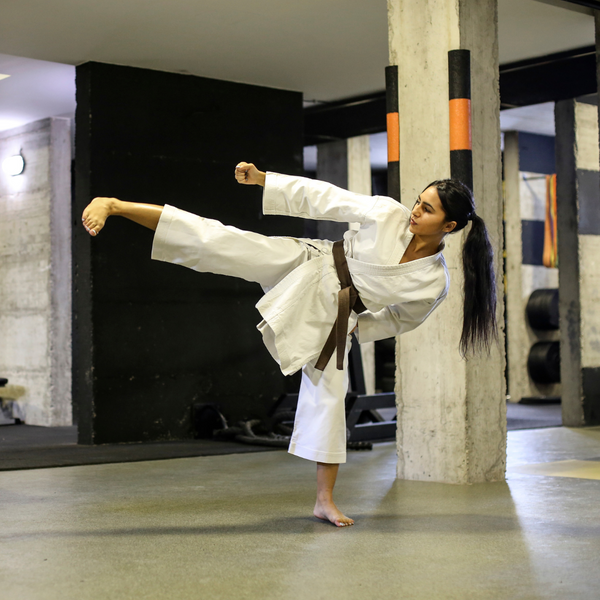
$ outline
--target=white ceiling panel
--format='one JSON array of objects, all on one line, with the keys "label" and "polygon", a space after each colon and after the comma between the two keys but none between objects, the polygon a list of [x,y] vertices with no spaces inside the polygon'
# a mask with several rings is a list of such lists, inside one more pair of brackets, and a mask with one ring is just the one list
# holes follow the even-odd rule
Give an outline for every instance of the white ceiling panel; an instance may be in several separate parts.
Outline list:
[{"label": "white ceiling panel", "polygon": [[[234,0],[119,0],[3,0],[0,27],[0,73],[12,76],[0,81],[0,130],[11,124],[74,111],[73,66],[90,60],[191,74],[303,92],[306,100],[328,101],[384,90],[384,69],[387,64],[387,0],[303,0],[295,3],[278,0],[255,0],[251,3]],[[559,0],[499,0],[500,63],[506,63],[595,43],[593,16],[553,6]],[[14,57],[33,59],[31,63]]]}]

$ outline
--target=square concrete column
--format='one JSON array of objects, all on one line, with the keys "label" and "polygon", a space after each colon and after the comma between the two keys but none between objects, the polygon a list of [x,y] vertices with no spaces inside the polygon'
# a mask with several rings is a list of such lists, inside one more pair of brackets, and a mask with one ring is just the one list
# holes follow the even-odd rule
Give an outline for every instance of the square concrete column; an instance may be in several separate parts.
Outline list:
[{"label": "square concrete column", "polygon": [[471,99],[474,190],[478,212],[486,222],[496,254],[496,267],[499,290],[498,321],[501,330],[499,344],[492,347],[490,355],[478,355],[466,361],[461,358],[458,348],[462,324],[462,271],[460,254],[465,231],[449,237],[445,253],[452,281],[449,297],[417,331],[403,335],[399,344],[397,381],[398,423],[398,478],[456,483],[503,480],[504,476],[506,439],[502,286],[502,219],[497,28],[497,0],[390,0],[388,6],[390,62],[399,66],[400,167],[401,201],[410,208],[419,194],[432,180],[450,177],[448,82],[448,50],[467,49],[471,51]]},{"label": "square concrete column", "polygon": [[573,427],[600,424],[600,309],[600,194],[597,96],[582,101],[570,100],[558,102],[555,109],[556,131],[557,199],[559,282],[559,304],[561,347],[562,413],[564,425]]},{"label": "square concrete column", "polygon": [[529,374],[527,364],[531,347],[538,342],[550,342],[559,340],[559,330],[533,330],[527,318],[526,307],[530,296],[535,289],[558,289],[558,268],[548,268],[542,264],[546,201],[546,175],[555,173],[554,149],[553,138],[511,131],[504,134],[505,227],[506,267],[505,279],[508,391],[511,402],[518,402],[523,398],[560,397],[560,383],[542,383],[534,381]]}]

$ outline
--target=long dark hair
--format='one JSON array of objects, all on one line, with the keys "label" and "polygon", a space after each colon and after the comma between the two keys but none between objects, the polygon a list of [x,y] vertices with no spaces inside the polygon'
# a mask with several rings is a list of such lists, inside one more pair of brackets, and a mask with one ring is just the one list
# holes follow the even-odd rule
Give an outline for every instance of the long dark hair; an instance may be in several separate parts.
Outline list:
[{"label": "long dark hair", "polygon": [[496,286],[493,259],[494,254],[483,219],[477,215],[473,195],[470,189],[460,181],[451,179],[433,181],[427,188],[435,186],[446,215],[446,221],[454,221],[458,223],[452,233],[462,230],[471,220],[471,227],[463,246],[462,253],[464,284],[463,328],[460,343],[460,352],[465,357],[470,350],[489,350],[492,340],[497,340],[496,305]]}]

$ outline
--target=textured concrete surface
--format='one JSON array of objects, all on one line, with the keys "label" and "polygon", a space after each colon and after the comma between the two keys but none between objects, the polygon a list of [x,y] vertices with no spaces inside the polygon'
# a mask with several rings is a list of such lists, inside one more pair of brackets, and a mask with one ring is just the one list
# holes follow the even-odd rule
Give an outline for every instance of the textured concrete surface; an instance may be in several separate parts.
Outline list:
[{"label": "textured concrete surface", "polygon": [[519,402],[522,397],[549,396],[561,396],[560,384],[538,384],[529,377],[527,361],[531,347],[535,342],[543,340],[558,340],[560,335],[558,331],[533,331],[529,325],[525,311],[529,297],[536,288],[558,288],[558,269],[550,269],[543,266],[523,264],[522,237],[522,219],[544,221],[546,206],[546,175],[520,171],[519,142],[519,132],[505,132],[504,143],[504,182],[506,267],[505,272],[506,290],[508,393],[512,402]]},{"label": "textured concrete surface", "polygon": [[596,508],[600,481],[516,473],[518,466],[554,461],[600,457],[600,429],[580,430],[556,429],[510,432],[508,481],[462,486],[395,480],[395,444],[379,444],[373,452],[351,453],[341,472],[337,493],[340,505],[357,520],[356,526],[340,530],[311,518],[315,465],[279,452],[245,455],[0,473],[0,500],[6,516],[0,536],[3,600],[95,600],[136,598],[287,599],[476,599],[587,599],[596,597],[600,579],[597,567],[600,539]]},{"label": "textured concrete surface", "polygon": [[68,119],[54,118],[40,121],[15,129],[4,131],[0,136],[0,162],[9,156],[22,152],[26,165],[22,175],[11,177],[0,171],[0,331],[0,372],[14,384],[26,387],[26,393],[14,406],[15,416],[32,425],[57,426],[71,424],[71,268],[70,251],[71,161],[70,123]]},{"label": "textured concrete surface", "polygon": [[[600,235],[583,235],[579,234],[580,282],[581,324],[581,367],[600,367],[600,311],[598,311],[598,302],[600,298]],[[576,102],[575,106],[576,128],[576,154],[577,168],[597,172],[600,168],[598,113],[598,107],[594,105]],[[600,191],[595,190],[594,198],[586,200],[596,204],[600,202]],[[580,212],[580,230],[583,225],[581,221],[583,217]]]},{"label": "textured concrete surface", "polygon": [[[390,63],[398,65],[399,84],[401,200],[409,208],[430,181],[450,176],[448,85],[448,49],[464,48],[471,51],[473,182],[478,214],[485,219],[496,254],[496,271],[502,274],[502,230],[497,29],[496,0],[431,0],[424,2],[409,0],[390,0],[388,4]],[[501,480],[504,476],[505,458],[505,396],[503,330],[498,346],[492,346],[490,356],[472,358],[468,363],[461,359],[458,348],[462,327],[462,273],[461,252],[466,230],[448,236],[445,254],[451,280],[448,297],[419,328],[402,336],[398,344],[396,386],[398,401],[398,474],[404,479],[458,483]],[[498,323],[503,324],[502,278],[498,277]]]},{"label": "textured concrete surface", "polygon": [[597,304],[600,297],[600,279],[598,275],[600,235],[582,233],[595,230],[594,222],[600,194],[596,186],[584,185],[586,181],[595,182],[599,168],[598,123],[598,106],[574,100],[557,102],[555,109],[556,132],[558,236],[558,251],[560,263],[559,280],[559,299],[563,422],[567,425],[599,424],[599,399],[597,385],[587,381],[586,371],[592,374],[600,373],[600,320],[598,316]]}]

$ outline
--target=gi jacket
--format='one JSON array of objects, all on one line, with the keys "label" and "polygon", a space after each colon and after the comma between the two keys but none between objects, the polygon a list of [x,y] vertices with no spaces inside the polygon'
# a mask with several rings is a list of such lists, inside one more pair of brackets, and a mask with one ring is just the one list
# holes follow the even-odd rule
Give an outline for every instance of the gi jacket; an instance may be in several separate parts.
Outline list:
[{"label": "gi jacket", "polygon": [[[353,282],[367,310],[358,317],[358,330],[360,343],[395,336],[418,327],[447,295],[449,275],[441,250],[434,255],[403,264],[399,263],[413,235],[409,230],[410,210],[391,198],[380,196],[371,197],[353,193],[326,183],[306,178],[268,173],[263,196],[263,211],[265,215],[274,214],[360,224],[358,231],[349,230],[344,235],[344,248]],[[340,287],[332,255],[326,252],[297,267],[266,293],[256,306],[263,319],[258,328],[268,349],[286,375],[292,374],[319,356],[337,316],[337,298]]]}]

